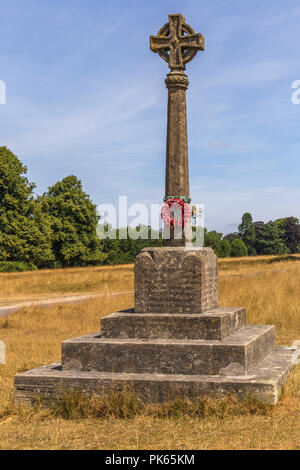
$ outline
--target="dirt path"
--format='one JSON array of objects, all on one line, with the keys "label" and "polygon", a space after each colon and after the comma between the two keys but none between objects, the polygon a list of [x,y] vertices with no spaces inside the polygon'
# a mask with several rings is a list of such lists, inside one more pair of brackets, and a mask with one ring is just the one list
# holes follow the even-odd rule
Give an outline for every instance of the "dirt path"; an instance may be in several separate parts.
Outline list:
[{"label": "dirt path", "polygon": [[116,296],[128,294],[132,294],[134,291],[118,291],[118,292],[79,294],[59,296],[42,298],[28,299],[25,301],[20,301],[17,303],[10,303],[18,300],[10,299],[2,302],[7,304],[0,306],[0,317],[4,317],[13,314],[21,308],[34,306],[45,307],[65,303],[74,303],[86,301],[94,298],[98,298],[106,296]]}]

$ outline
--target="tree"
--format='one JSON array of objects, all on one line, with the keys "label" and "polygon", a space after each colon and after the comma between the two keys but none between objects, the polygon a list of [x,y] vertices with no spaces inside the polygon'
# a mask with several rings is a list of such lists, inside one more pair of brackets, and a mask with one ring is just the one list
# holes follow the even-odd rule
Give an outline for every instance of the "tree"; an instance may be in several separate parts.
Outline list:
[{"label": "tree", "polygon": [[255,223],[254,221],[255,237],[257,239],[260,227],[264,225],[264,222],[262,221],[256,221]]},{"label": "tree", "polygon": [[284,231],[285,243],[291,254],[292,253],[296,253],[299,251],[300,237],[300,230],[299,219],[298,219],[294,217],[289,217],[285,219],[284,220]]},{"label": "tree", "polygon": [[220,247],[220,257],[225,258],[230,256],[231,250],[231,246],[228,240],[224,238],[221,240]]},{"label": "tree", "polygon": [[248,252],[247,253],[247,248],[244,242],[240,239],[234,239],[231,244],[231,256],[234,257],[242,257],[247,256]]},{"label": "tree", "polygon": [[226,240],[230,243],[232,243],[233,240],[239,238],[239,234],[236,232],[232,233],[230,233],[223,237]]},{"label": "tree", "polygon": [[221,255],[221,242],[223,234],[215,231],[208,232],[205,228],[204,233],[204,241],[205,247],[209,247],[213,249],[215,253],[218,257]]},{"label": "tree", "polygon": [[241,239],[245,244],[250,255],[255,255],[256,253],[254,246],[255,242],[255,226],[254,226],[252,217],[250,213],[245,213],[242,218],[242,221],[238,228],[239,232],[239,235]]},{"label": "tree", "polygon": [[276,222],[270,221],[268,223],[257,226],[256,248],[257,252],[262,255],[277,254],[284,254],[288,252],[288,248],[286,246],[281,234],[280,226]]},{"label": "tree", "polygon": [[[99,227],[99,232],[101,239],[101,244],[102,250],[107,256],[104,263],[110,265],[134,263],[135,258],[143,248],[153,246],[162,246],[162,236],[161,232],[156,232],[152,235],[156,238],[151,240],[151,227],[142,225],[136,229],[129,227],[115,230],[107,224],[101,224]],[[135,237],[138,231],[142,235],[138,238]],[[102,236],[106,233],[106,237]]]},{"label": "tree", "polygon": [[44,212],[50,216],[53,230],[52,247],[55,257],[59,264],[64,267],[71,266],[81,266],[102,264],[106,256],[101,250],[100,241],[97,235],[96,231],[99,218],[96,211],[96,207],[91,201],[88,195],[83,191],[81,182],[75,176],[71,175],[64,178],[49,188],[47,192],[39,199]]},{"label": "tree", "polygon": [[35,184],[29,182],[26,176],[27,169],[13,153],[4,146],[0,148],[0,260],[5,261],[20,261],[34,264],[39,267],[48,266],[54,259],[53,253],[51,247],[51,240],[52,232],[49,217],[42,212],[40,204],[34,198],[33,191]]}]

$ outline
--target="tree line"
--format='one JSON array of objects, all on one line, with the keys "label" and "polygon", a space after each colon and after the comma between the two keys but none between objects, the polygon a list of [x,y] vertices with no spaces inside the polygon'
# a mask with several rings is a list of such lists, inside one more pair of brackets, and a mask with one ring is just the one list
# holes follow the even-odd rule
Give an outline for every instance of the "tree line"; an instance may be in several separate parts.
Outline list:
[{"label": "tree line", "polygon": [[[101,240],[97,234],[100,219],[95,205],[83,190],[81,181],[74,175],[67,176],[53,185],[42,195],[35,194],[35,184],[29,181],[26,175],[28,170],[9,149],[3,146],[0,149],[0,271],[8,271],[49,268],[123,264],[132,263],[139,252],[146,246],[162,246],[162,234],[157,232],[157,239],[151,239],[151,227],[139,227],[138,230],[148,232],[141,238],[120,236],[122,230],[130,233],[131,228],[116,230],[116,239],[105,238]],[[225,236],[215,231],[204,230],[205,246],[212,247],[218,257],[293,253],[300,252],[300,229],[299,220],[293,217],[267,222],[253,222],[251,214],[245,213],[237,232]]]},{"label": "tree line", "polygon": [[251,213],[244,213],[241,223],[238,227],[238,232],[231,233],[223,237],[223,234],[215,231],[209,232],[205,231],[205,246],[209,246],[213,248],[218,257],[236,257],[262,255],[279,255],[300,253],[300,228],[299,219],[295,217],[288,217],[279,219],[265,223],[261,221],[254,222]]},{"label": "tree line", "polygon": [[41,196],[34,194],[35,185],[26,178],[27,169],[13,153],[7,147],[0,147],[0,271],[77,266],[97,265],[103,263],[105,256],[102,251],[101,244],[96,232],[99,217],[97,216],[96,207],[91,201],[88,195],[83,191],[81,182],[74,176],[68,176],[52,186]]}]

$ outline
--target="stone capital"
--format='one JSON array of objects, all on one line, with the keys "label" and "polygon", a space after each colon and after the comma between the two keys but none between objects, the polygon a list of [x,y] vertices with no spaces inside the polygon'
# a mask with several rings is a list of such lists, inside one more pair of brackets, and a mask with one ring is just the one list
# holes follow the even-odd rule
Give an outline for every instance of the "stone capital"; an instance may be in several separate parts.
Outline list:
[{"label": "stone capital", "polygon": [[172,72],[167,75],[165,82],[168,89],[172,89],[176,88],[177,89],[179,88],[187,90],[189,83],[188,77],[186,74],[178,72]]}]

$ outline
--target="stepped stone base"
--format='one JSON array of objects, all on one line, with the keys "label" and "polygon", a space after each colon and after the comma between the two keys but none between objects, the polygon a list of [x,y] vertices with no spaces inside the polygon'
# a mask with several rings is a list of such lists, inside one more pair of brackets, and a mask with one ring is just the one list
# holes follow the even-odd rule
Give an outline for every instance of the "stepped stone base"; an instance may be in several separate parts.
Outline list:
[{"label": "stepped stone base", "polygon": [[209,394],[221,395],[232,392],[242,399],[249,395],[267,403],[276,405],[284,382],[293,365],[293,351],[286,348],[275,348],[275,326],[246,326],[246,312],[244,308],[218,308],[218,292],[217,259],[211,248],[198,249],[166,247],[162,248],[146,248],[137,256],[135,266],[135,309],[112,314],[101,320],[101,334],[95,333],[62,342],[62,363],[38,368],[15,377],[15,402],[31,403],[35,395],[40,394],[50,400],[64,388],[77,388],[99,394],[130,387],[144,400],[150,402],[163,402],[178,394],[194,397]]},{"label": "stepped stone base", "polygon": [[106,317],[101,320],[101,336],[105,338],[117,338],[128,339],[132,338],[147,339],[169,339],[222,340],[237,331],[244,328],[246,323],[246,312],[245,308],[219,308],[200,314],[168,314],[164,313],[160,314],[156,313],[141,314],[135,313],[135,309],[114,313]]},{"label": "stepped stone base", "polygon": [[104,372],[63,371],[59,363],[41,367],[15,376],[15,402],[31,405],[36,395],[41,395],[47,404],[62,391],[71,388],[84,390],[89,393],[101,394],[116,390],[121,391],[127,387],[133,388],[136,394],[147,402],[164,402],[176,394],[191,397],[198,397],[203,395],[212,394],[218,395],[232,393],[242,400],[248,395],[253,396],[259,400],[271,405],[276,405],[282,390],[283,384],[293,366],[292,356],[294,352],[287,348],[278,347],[270,354],[255,368],[249,371],[247,375],[229,376],[154,374],[136,374]]},{"label": "stepped stone base", "polygon": [[201,374],[218,375],[245,374],[263,360],[274,348],[275,328],[271,326],[248,326],[221,341],[211,340],[196,340],[186,339],[182,340],[168,339],[157,339],[145,340],[137,338],[132,339],[104,338],[95,333],[62,342],[62,370],[76,370],[106,372],[135,373],[182,374],[197,375]]}]

